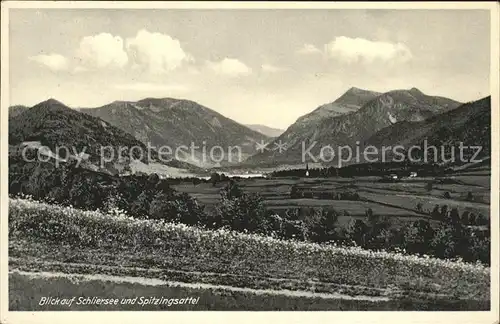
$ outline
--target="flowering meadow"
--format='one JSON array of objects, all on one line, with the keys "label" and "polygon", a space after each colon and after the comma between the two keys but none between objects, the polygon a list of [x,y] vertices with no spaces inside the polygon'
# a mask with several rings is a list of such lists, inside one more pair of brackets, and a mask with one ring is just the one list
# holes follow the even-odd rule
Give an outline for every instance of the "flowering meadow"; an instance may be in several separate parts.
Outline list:
[{"label": "flowering meadow", "polygon": [[[108,214],[97,211],[86,211],[23,199],[9,199],[9,236],[11,248],[17,245],[22,246],[30,242],[45,246],[47,250],[87,251],[96,258],[92,263],[110,264],[112,257],[106,261],[105,255],[121,255],[133,265],[154,268],[185,269],[193,271],[276,278],[283,278],[318,281],[338,284],[380,288],[394,287],[398,289],[463,299],[480,300],[489,300],[490,282],[490,268],[483,265],[393,253],[368,251],[357,248],[283,240],[252,234],[247,234],[224,230],[206,230],[181,224],[168,223],[164,221],[136,219],[120,212]],[[36,248],[41,254],[44,248]]]}]

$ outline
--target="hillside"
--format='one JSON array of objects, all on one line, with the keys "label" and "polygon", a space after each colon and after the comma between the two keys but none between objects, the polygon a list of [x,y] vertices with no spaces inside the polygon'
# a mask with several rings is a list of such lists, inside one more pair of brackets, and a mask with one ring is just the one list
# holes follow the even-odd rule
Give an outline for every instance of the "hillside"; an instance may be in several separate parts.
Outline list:
[{"label": "hillside", "polygon": [[[482,149],[477,158],[490,156],[491,152],[491,96],[472,102],[464,104],[456,109],[440,114],[434,116],[423,121],[411,122],[399,122],[383,129],[378,132],[365,141],[364,145],[373,145],[377,147],[400,145],[407,149],[413,145],[424,147],[424,141],[427,140],[427,146],[446,147],[446,152],[451,152],[451,147],[457,147],[455,155],[459,159],[458,150],[461,142],[465,146],[481,146]],[[470,151],[466,150],[464,158],[471,158],[475,150]],[[415,157],[422,156],[417,150]]]},{"label": "hillside", "polygon": [[23,105],[13,105],[15,106],[10,106],[9,109],[8,114],[9,118],[15,117],[16,116],[20,114],[29,108]]},{"label": "hillside", "polygon": [[272,138],[274,137],[278,137],[280,135],[284,132],[284,130],[263,125],[257,124],[247,124],[245,126],[253,130]]},{"label": "hillside", "polygon": [[[36,105],[22,113],[9,119],[9,144],[14,146],[27,145],[34,147],[46,146],[55,154],[58,147],[65,147],[71,150],[70,155],[84,154],[84,159],[95,166],[100,164],[101,148],[104,153],[114,154],[114,162],[118,162],[118,151],[120,147],[130,150],[134,147],[140,147],[143,154],[141,158],[139,150],[134,150],[132,156],[147,165],[147,147],[132,136],[100,119],[74,110],[53,99],[49,99]],[[164,164],[178,168],[195,168],[187,163],[173,160]],[[61,158],[67,158],[62,150],[58,153]],[[157,157],[157,153],[152,151],[150,155],[153,159]],[[131,155],[124,152],[123,157]]]},{"label": "hillside", "polygon": [[[339,146],[348,145],[354,148],[357,141],[363,141],[382,129],[395,123],[403,121],[422,121],[435,115],[457,108],[461,104],[450,99],[425,95],[417,89],[413,88],[409,90],[396,90],[378,95],[371,93],[367,95],[361,91],[349,91],[337,100],[342,101],[346,98],[358,104],[368,100],[362,107],[355,111],[341,115],[336,115],[322,118],[313,123],[306,123],[302,122],[311,118],[306,115],[291,126],[268,147],[272,148],[278,143],[286,143],[287,150],[281,153],[273,149],[255,155],[248,160],[255,164],[268,163],[290,164],[306,162],[311,162],[311,158],[306,154],[306,161],[302,161],[302,152],[313,146],[309,151],[315,158],[319,157],[321,147],[331,146],[336,153]],[[339,157],[326,155],[333,150],[324,150],[323,161],[335,163]],[[360,93],[364,95],[355,96]]]},{"label": "hillside", "polygon": [[[220,146],[224,149],[225,161],[227,161],[229,147],[241,146],[242,160],[255,152],[255,143],[268,138],[264,135],[240,124],[216,112],[193,101],[169,98],[158,99],[154,98],[148,98],[135,102],[129,102],[117,101],[99,108],[80,109],[81,112],[100,118],[132,135],[143,143],[150,143],[154,147],[168,146],[174,150],[183,144],[189,148],[192,144],[199,147],[194,156],[186,154],[180,158],[203,167],[213,165],[215,161],[210,161],[210,156],[205,156],[205,161],[201,151],[205,145],[207,154],[213,146]],[[233,150],[233,163],[238,161],[237,151]],[[215,160],[219,159],[218,151],[214,151]]]}]

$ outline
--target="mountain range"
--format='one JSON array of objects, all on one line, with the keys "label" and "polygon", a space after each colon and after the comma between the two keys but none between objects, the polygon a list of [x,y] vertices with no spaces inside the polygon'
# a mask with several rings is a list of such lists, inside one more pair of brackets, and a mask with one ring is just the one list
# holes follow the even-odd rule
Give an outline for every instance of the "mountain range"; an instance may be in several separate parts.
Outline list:
[{"label": "mountain range", "polygon": [[[146,155],[148,151],[146,145],[124,131],[100,119],[75,110],[54,99],[49,99],[21,112],[9,118],[9,145],[18,146],[27,145],[38,149],[41,145],[48,147],[51,151],[50,155],[64,159],[68,158],[65,151],[57,152],[58,148],[65,147],[69,150],[69,154],[74,157],[78,155],[93,166],[97,166],[101,164],[102,151],[116,169],[119,159],[118,149],[121,147],[130,150],[130,155],[123,152],[122,156],[126,158],[132,156],[146,166],[149,162]],[[167,166],[175,168],[198,171],[198,168],[185,162],[173,159],[161,163]],[[158,162],[158,153],[151,150],[153,161]],[[136,153],[130,149],[134,147],[140,147],[142,154],[137,149]]]},{"label": "mountain range", "polygon": [[[352,88],[332,103],[319,107],[310,114],[301,117],[281,135],[269,143],[266,150],[251,157],[246,162],[250,164],[300,164],[308,162],[316,162],[321,155],[321,161],[337,162],[339,157],[335,155],[339,146],[348,145],[352,147],[358,142],[362,142],[388,126],[404,121],[411,122],[423,121],[437,114],[443,113],[457,108],[461,103],[448,98],[426,95],[416,88],[405,90],[395,90],[384,93],[379,93],[356,88]],[[320,150],[328,146],[334,149]],[[276,149],[284,145],[285,150]],[[333,155],[327,156],[327,154],[333,151]]]},{"label": "mountain range", "polygon": [[[119,101],[97,108],[79,109],[79,111],[99,118],[127,132],[143,143],[149,143],[155,147],[168,146],[174,150],[181,146],[190,147],[194,145],[198,147],[192,155],[190,150],[178,150],[181,159],[202,167],[210,167],[216,165],[219,161],[226,162],[240,162],[255,153],[255,146],[257,142],[267,140],[268,136],[253,130],[230,119],[208,108],[193,101],[173,98],[147,98],[136,102],[126,101]],[[223,153],[214,149],[211,153],[203,153],[203,148],[208,152],[215,146],[223,147]],[[241,147],[241,154],[230,147]],[[185,155],[184,151],[189,151]]]},{"label": "mountain range", "polygon": [[[461,142],[467,146],[483,145],[482,157],[490,156],[491,106],[490,97],[464,104],[448,98],[426,95],[416,88],[397,90],[381,93],[352,87],[335,101],[320,106],[300,118],[284,131],[261,125],[242,125],[210,109],[190,100],[167,98],[148,98],[137,101],[119,101],[97,108],[72,109],[53,99],[41,103],[31,108],[23,106],[13,106],[9,108],[9,143],[17,144],[28,141],[38,141],[50,147],[63,143],[79,147],[90,146],[91,156],[96,154],[96,145],[129,146],[138,145],[143,148],[148,142],[154,147],[169,146],[173,148],[185,145],[187,150],[191,143],[199,147],[193,156],[187,153],[178,160],[169,161],[169,166],[193,170],[231,164],[247,167],[272,166],[302,164],[318,158],[321,152],[326,165],[338,162],[339,156],[327,156],[332,150],[320,151],[321,147],[329,146],[335,149],[342,145],[358,146],[362,149],[370,145],[376,147],[400,145],[407,148],[412,145],[420,145],[426,140],[428,145],[457,145]],[[242,148],[240,160],[228,161],[227,156],[216,161],[208,159],[200,151],[204,145],[207,151],[214,146]],[[264,152],[256,152],[256,144],[269,142]],[[310,153],[305,155],[306,161],[301,160],[304,150]]]}]

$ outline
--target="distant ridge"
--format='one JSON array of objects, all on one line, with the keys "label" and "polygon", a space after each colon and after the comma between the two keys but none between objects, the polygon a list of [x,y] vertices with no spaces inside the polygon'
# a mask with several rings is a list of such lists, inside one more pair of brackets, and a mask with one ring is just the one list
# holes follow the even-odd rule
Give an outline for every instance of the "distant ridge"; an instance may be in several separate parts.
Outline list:
[{"label": "distant ridge", "polygon": [[[155,147],[166,146],[176,148],[183,146],[190,147],[192,143],[201,148],[204,144],[208,151],[215,146],[220,146],[226,149],[237,146],[241,148],[241,159],[245,158],[254,153],[256,143],[267,140],[267,136],[238,123],[212,110],[193,101],[173,98],[146,98],[135,102],[129,101],[116,101],[107,105],[97,108],[80,109],[81,112],[100,118],[130,134],[143,143],[150,143]],[[196,151],[196,157],[184,156],[192,163],[202,167],[210,167],[218,164],[207,157]]]},{"label": "distant ridge", "polygon": [[[311,113],[300,118],[272,143],[267,147],[276,147],[280,143],[286,143],[287,147],[286,151],[270,150],[255,155],[248,159],[247,163],[256,165],[283,164],[294,164],[306,162],[302,160],[303,145],[307,148],[314,146],[309,152],[314,156],[319,156],[321,148],[327,146],[338,147],[344,145],[354,145],[356,141],[363,141],[384,128],[401,121],[421,121],[441,113],[457,108],[461,103],[450,99],[442,97],[426,95],[416,88],[412,88],[408,90],[394,90],[382,94],[353,87],[332,103],[319,107]],[[337,108],[339,104],[346,109],[340,115]],[[323,107],[333,107],[333,114]]]},{"label": "distant ridge", "polygon": [[268,126],[257,124],[248,124],[244,126],[246,126],[251,129],[267,136],[273,138],[271,137],[276,137],[282,134],[284,131],[283,129],[273,128]]}]

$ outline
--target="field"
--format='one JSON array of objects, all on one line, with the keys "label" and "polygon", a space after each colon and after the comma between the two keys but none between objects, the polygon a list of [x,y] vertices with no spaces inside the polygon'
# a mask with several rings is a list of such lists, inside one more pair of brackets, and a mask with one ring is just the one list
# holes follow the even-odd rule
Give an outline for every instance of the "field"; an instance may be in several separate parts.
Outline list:
[{"label": "field", "polygon": [[[200,297],[196,305],[179,305],[171,307],[164,305],[129,305],[130,309],[158,310],[168,308],[174,310],[188,309],[205,310],[274,310],[484,310],[489,309],[490,269],[482,265],[399,254],[284,240],[223,230],[212,231],[160,221],[134,219],[126,216],[116,216],[12,198],[9,204],[9,268],[10,310],[68,309],[68,306],[42,306],[37,303],[42,296],[61,297],[84,296],[105,298],[147,296],[171,298]],[[89,309],[111,310],[113,306],[72,305],[71,309]]]},{"label": "field", "polygon": [[[240,188],[246,192],[258,193],[262,196],[268,209],[278,212],[289,208],[308,207],[329,207],[335,209],[342,215],[346,214],[354,218],[364,216],[367,209],[371,208],[375,214],[391,218],[395,223],[411,221],[418,219],[429,219],[429,214],[436,205],[446,205],[450,208],[457,208],[461,214],[465,211],[489,217],[490,211],[490,177],[488,173],[477,175],[464,175],[460,174],[450,177],[450,183],[437,183],[429,190],[425,185],[434,178],[423,178],[407,179],[394,183],[386,183],[378,182],[379,177],[337,178],[305,178],[241,179],[237,180]],[[183,183],[172,186],[178,191],[187,193],[196,198],[209,209],[215,205],[220,197],[219,191],[228,183],[221,182],[214,185],[210,183],[203,183],[195,185],[191,183]],[[299,188],[319,194],[323,193],[349,191],[359,193],[360,201],[318,199],[291,199],[290,194],[293,185]],[[474,201],[467,201],[466,197],[469,192],[474,196]],[[417,204],[421,204],[421,210],[417,209]],[[445,193],[449,193],[449,198],[445,198]],[[340,223],[348,224],[340,219]]]}]

